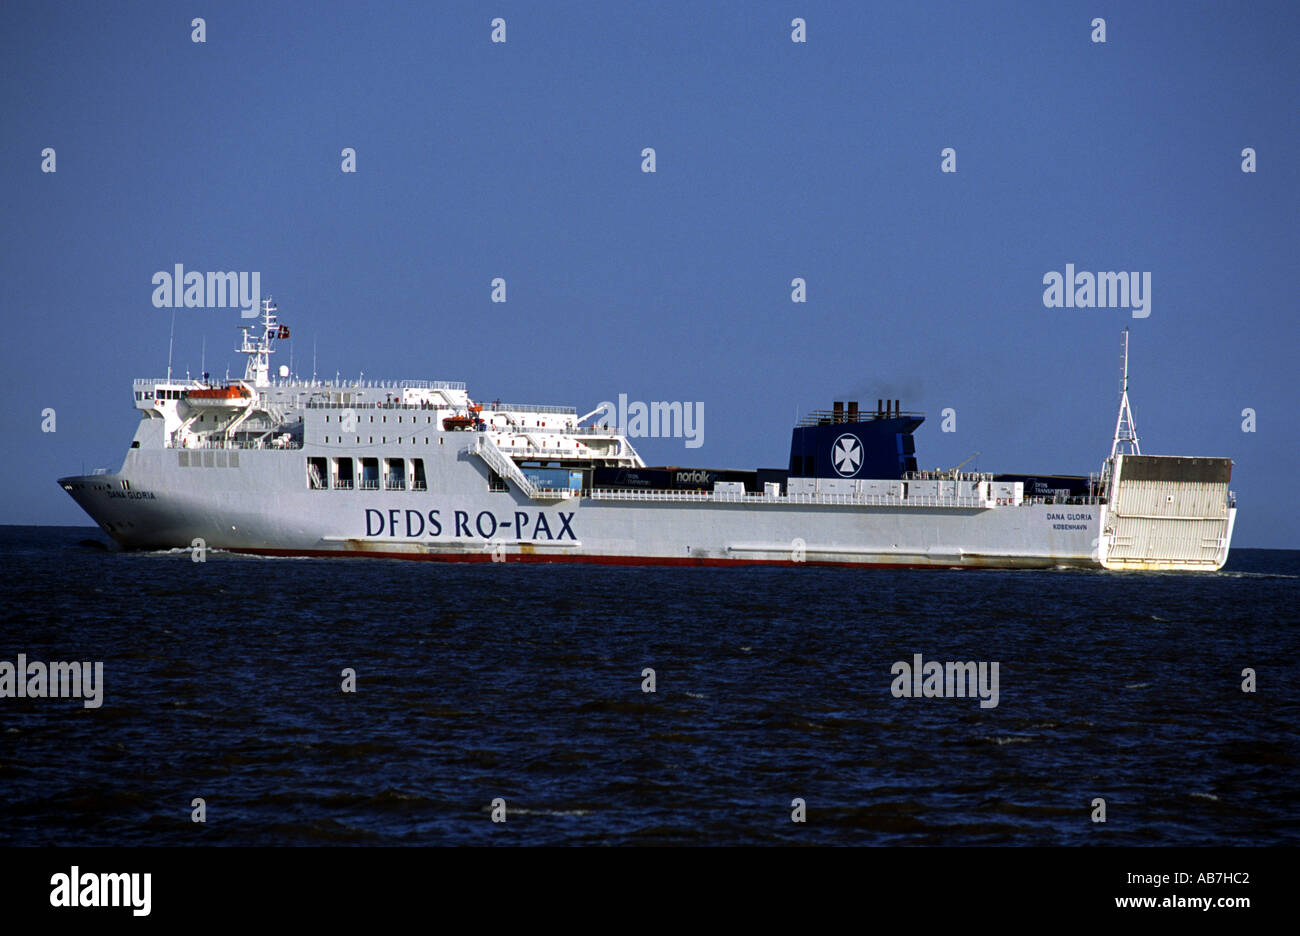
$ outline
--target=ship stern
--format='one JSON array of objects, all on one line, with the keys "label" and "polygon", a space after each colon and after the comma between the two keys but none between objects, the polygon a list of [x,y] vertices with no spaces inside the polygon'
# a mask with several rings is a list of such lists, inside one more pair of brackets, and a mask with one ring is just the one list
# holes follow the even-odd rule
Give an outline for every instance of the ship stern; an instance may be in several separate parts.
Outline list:
[{"label": "ship stern", "polygon": [[1217,458],[1120,454],[1115,456],[1111,496],[1098,553],[1102,567],[1114,570],[1165,571],[1218,571],[1226,564],[1236,513],[1235,498],[1229,489],[1232,461],[1227,458]]}]

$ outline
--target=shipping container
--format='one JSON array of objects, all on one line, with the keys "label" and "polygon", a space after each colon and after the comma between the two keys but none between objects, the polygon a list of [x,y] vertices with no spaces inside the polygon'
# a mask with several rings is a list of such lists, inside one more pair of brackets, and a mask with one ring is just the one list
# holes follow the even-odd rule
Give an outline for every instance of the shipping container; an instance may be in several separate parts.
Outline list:
[{"label": "shipping container", "polygon": [[616,489],[636,489],[682,491],[711,491],[718,482],[739,483],[747,491],[760,492],[762,488],[758,481],[757,472],[744,470],[721,470],[672,466],[661,466],[634,469],[610,467],[597,467],[592,469],[592,485],[597,488]]},{"label": "shipping container", "polygon": [[581,489],[582,473],[565,468],[545,468],[521,466],[521,470],[534,486],[540,489],[562,490],[573,489],[573,475],[577,480],[577,489]]}]

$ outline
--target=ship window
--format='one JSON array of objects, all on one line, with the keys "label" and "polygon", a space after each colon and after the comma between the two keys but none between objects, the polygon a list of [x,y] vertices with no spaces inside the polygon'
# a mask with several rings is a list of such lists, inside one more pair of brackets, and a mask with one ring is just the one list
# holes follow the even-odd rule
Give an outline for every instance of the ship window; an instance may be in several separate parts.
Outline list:
[{"label": "ship window", "polygon": [[186,451],[182,451],[178,453],[178,467],[189,467],[190,465],[189,455],[190,453]]},{"label": "ship window", "polygon": [[488,490],[494,492],[507,492],[508,488],[503,478],[493,469],[488,468]]},{"label": "ship window", "polygon": [[352,458],[348,457],[334,458],[334,467],[335,489],[350,490],[354,487],[354,463]]},{"label": "ship window", "polygon": [[377,458],[361,458],[361,476],[359,488],[363,490],[377,490],[379,487],[379,463]]},{"label": "ship window", "polygon": [[411,489],[414,491],[423,491],[427,489],[427,482],[423,458],[412,459],[412,467],[413,471]]},{"label": "ship window", "polygon": [[307,462],[309,487],[314,490],[321,490],[328,489],[327,459],[322,457],[308,457]]},{"label": "ship window", "polygon": [[226,467],[226,452],[216,452],[216,467]]},{"label": "ship window", "polygon": [[203,453],[203,467],[214,467],[214,452],[208,451]]},{"label": "ship window", "polygon": [[229,453],[229,467],[234,468],[239,468],[239,456],[238,452],[233,451]]},{"label": "ship window", "polygon": [[330,422],[330,417],[327,413],[325,416],[325,422],[328,423]]},{"label": "ship window", "polygon": [[406,479],[405,460],[401,458],[385,458],[385,471],[386,489],[391,490],[406,490]]}]

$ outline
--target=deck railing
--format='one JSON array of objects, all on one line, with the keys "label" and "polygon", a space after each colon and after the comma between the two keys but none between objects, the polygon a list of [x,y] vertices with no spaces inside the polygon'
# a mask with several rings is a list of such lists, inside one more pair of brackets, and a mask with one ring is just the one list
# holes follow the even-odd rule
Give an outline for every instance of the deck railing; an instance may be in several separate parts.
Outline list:
[{"label": "deck railing", "polygon": [[1009,506],[992,503],[979,498],[912,497],[906,499],[881,495],[833,494],[788,494],[772,496],[762,492],[729,493],[708,491],[680,491],[633,489],[593,489],[587,495],[594,499],[602,500],[748,503],[830,505],[877,507],[933,507],[959,509],[984,509]]},{"label": "deck railing", "polygon": [[296,439],[285,442],[267,440],[261,441],[216,440],[195,441],[191,440],[179,445],[168,438],[163,447],[168,449],[197,451],[214,450],[255,450],[282,451],[297,450],[302,448],[302,442]]}]

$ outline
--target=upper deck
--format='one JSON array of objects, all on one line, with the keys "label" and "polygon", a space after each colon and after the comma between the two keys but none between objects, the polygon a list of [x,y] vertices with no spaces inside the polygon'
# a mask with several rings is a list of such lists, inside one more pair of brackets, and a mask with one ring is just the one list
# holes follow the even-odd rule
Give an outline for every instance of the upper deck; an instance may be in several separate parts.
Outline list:
[{"label": "upper deck", "polygon": [[447,433],[474,432],[510,461],[567,459],[587,464],[641,465],[641,459],[619,429],[582,423],[604,411],[600,408],[580,417],[574,406],[532,403],[477,402],[469,396],[465,382],[421,379],[380,380],[367,378],[301,379],[284,367],[273,377],[270,362],[277,341],[290,337],[288,328],[277,322],[273,300],[264,301],[260,336],[249,335],[254,326],[245,326],[240,352],[249,356],[242,379],[178,378],[138,378],[133,381],[134,404],[143,416],[132,447],[174,449],[256,449],[297,450],[309,447],[340,453],[388,445],[444,445]]}]

